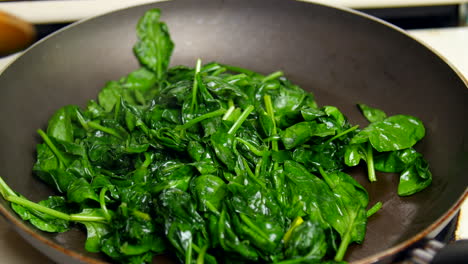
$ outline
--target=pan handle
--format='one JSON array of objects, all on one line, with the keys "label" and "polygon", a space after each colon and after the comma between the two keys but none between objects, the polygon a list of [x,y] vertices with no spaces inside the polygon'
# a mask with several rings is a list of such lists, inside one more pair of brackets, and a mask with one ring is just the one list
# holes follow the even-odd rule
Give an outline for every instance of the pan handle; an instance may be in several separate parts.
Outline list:
[{"label": "pan handle", "polygon": [[422,248],[417,248],[411,251],[410,255],[411,257],[410,261],[415,264],[457,264],[468,263],[468,240],[459,240],[449,244],[445,244],[433,239],[434,240],[429,240],[424,244]]}]

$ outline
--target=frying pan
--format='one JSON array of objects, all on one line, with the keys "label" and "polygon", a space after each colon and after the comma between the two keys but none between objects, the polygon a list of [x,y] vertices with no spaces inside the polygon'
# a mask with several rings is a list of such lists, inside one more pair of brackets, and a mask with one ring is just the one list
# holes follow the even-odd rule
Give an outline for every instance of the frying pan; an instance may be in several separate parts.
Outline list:
[{"label": "frying pan", "polygon": [[[85,105],[88,100],[94,98],[107,80],[116,80],[139,66],[131,51],[136,40],[135,27],[139,17],[150,8],[162,8],[162,19],[167,22],[176,46],[171,65],[193,65],[198,57],[206,62],[216,61],[249,68],[266,74],[281,69],[289,79],[314,93],[320,105],[335,105],[348,115],[350,121],[364,126],[366,122],[355,107],[355,103],[365,103],[382,109],[390,115],[402,113],[419,117],[426,125],[427,135],[416,147],[430,163],[433,176],[433,184],[424,191],[409,197],[399,197],[396,192],[399,177],[389,174],[378,174],[378,182],[370,184],[363,169],[354,169],[350,172],[368,190],[372,203],[383,201],[383,209],[370,219],[364,244],[350,246],[346,259],[357,263],[386,262],[393,260],[403,251],[422,239],[435,236],[454,215],[467,194],[468,148],[468,93],[465,80],[439,56],[394,26],[354,11],[303,2],[272,0],[266,1],[212,0],[190,1],[179,0],[141,6],[106,14],[73,25],[34,45],[0,75],[0,174],[13,189],[36,201],[43,199],[53,192],[31,174],[31,169],[34,162],[35,144],[40,141],[35,131],[46,126],[47,120],[56,109],[67,104]],[[2,199],[0,210],[22,236],[54,261],[62,263],[101,263],[108,260],[101,255],[88,253],[84,249],[85,234],[79,229],[62,234],[50,234],[38,231],[20,220]],[[166,258],[160,258],[161,263],[171,262]]]}]

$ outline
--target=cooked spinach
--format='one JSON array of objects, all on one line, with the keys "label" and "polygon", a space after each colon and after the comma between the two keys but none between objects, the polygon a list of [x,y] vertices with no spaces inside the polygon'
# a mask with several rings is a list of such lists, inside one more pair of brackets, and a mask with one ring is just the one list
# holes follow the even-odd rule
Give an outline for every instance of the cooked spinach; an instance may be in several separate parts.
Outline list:
[{"label": "cooked spinach", "polygon": [[350,144],[346,146],[345,159],[345,163],[349,166],[356,166],[362,158],[367,164],[369,179],[371,181],[377,180],[375,171],[400,173],[400,181],[398,187],[398,195],[403,196],[407,196],[425,189],[432,181],[432,176],[427,162],[420,153],[413,149],[413,146],[425,136],[425,129],[421,121],[415,117],[404,115],[396,115],[388,117],[383,111],[360,103],[359,107],[370,123],[367,127],[360,131],[351,139]]},{"label": "cooked spinach", "polygon": [[169,67],[173,45],[167,26],[159,20],[160,10],[150,10],[140,20],[137,27],[138,40],[133,50],[142,67],[117,81],[109,81],[99,92],[97,102],[92,99],[84,109],[74,106],[66,106],[58,110],[49,121],[46,130],[37,130],[44,143],[37,144],[37,159],[32,171],[43,181],[51,186],[58,194],[38,203],[33,202],[15,192],[0,178],[0,192],[22,219],[46,232],[65,232],[78,223],[87,231],[86,249],[91,252],[102,252],[118,263],[149,263],[155,255],[169,253],[186,263],[320,263],[338,263],[343,260],[349,243],[363,243],[368,218],[381,208],[381,202],[368,209],[369,198],[366,190],[346,172],[346,167],[358,165],[362,159],[367,163],[370,181],[376,181],[375,171],[400,173],[399,195],[410,195],[427,187],[432,179],[426,160],[412,148],[426,133],[420,119],[405,115],[387,116],[383,111],[361,104],[360,108],[371,123],[362,129],[352,125],[338,108],[331,106],[319,107],[311,93],[305,91],[284,77],[281,71],[265,75],[246,69],[215,62],[204,64],[198,59],[194,68],[183,66]]}]

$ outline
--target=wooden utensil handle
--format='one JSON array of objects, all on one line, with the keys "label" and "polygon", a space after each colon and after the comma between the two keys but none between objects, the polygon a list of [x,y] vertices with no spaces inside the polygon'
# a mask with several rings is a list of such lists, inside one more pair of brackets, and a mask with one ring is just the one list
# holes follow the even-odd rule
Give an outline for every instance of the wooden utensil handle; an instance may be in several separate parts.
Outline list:
[{"label": "wooden utensil handle", "polygon": [[26,47],[31,44],[35,37],[35,30],[33,26],[29,23],[17,17],[11,15],[7,13],[0,11],[0,56],[6,55],[20,50]]}]

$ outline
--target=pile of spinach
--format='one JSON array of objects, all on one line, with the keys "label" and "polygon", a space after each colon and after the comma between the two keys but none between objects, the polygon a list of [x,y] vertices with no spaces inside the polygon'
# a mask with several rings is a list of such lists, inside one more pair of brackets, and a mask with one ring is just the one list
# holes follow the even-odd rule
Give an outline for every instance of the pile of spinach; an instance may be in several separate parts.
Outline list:
[{"label": "pile of spinach", "polygon": [[266,76],[246,69],[217,63],[202,64],[199,59],[194,68],[182,66],[168,67],[174,45],[165,24],[159,21],[160,10],[150,10],[140,20],[137,27],[138,40],[133,51],[143,66],[117,81],[111,81],[100,91],[97,102],[91,99],[84,110],[72,104],[59,109],[49,121],[47,131],[37,130],[44,142],[37,145],[37,160],[32,170],[42,180],[60,193],[36,204],[15,192],[0,178],[0,192],[22,219],[46,232],[65,232],[78,222],[87,231],[85,248],[92,252],[103,252],[115,261],[126,263],[149,263],[155,255],[169,253],[186,263],[244,263],[249,262],[290,264],[295,263],[341,262],[350,243],[361,243],[364,239],[368,217],[380,209],[380,202],[368,210],[368,192],[344,170],[365,160],[371,182],[376,180],[376,171],[401,173],[398,191],[399,195],[410,195],[427,187],[432,181],[427,162],[411,147],[425,135],[424,126],[417,118],[405,115],[387,116],[382,111],[363,105],[358,105],[371,124],[363,129],[351,125],[338,108],[331,106],[318,107],[313,95],[287,80],[280,71]]}]

